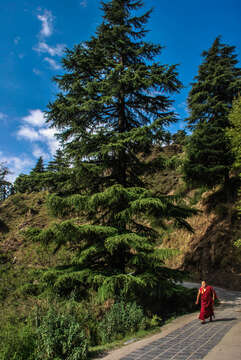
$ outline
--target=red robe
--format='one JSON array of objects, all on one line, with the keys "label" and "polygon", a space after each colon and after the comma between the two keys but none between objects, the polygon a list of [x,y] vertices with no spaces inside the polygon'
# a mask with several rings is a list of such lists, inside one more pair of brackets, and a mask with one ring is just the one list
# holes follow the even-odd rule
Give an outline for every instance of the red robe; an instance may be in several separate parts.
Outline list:
[{"label": "red robe", "polygon": [[217,298],[216,294],[214,290],[211,286],[207,286],[205,289],[205,292],[204,289],[202,287],[199,289],[201,294],[201,309],[200,313],[199,318],[200,319],[204,321],[205,319],[211,317],[209,316],[214,316],[213,307],[213,302],[214,304],[213,298],[214,296],[214,299]]}]

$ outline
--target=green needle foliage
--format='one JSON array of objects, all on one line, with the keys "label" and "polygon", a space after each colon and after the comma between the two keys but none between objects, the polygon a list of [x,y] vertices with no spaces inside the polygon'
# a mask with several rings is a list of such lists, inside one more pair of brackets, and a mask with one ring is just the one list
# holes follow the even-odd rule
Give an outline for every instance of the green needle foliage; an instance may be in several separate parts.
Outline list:
[{"label": "green needle foliage", "polygon": [[53,160],[48,163],[46,170],[48,171],[57,173],[66,170],[68,167],[69,169],[69,162],[63,150],[58,149],[55,154]]},{"label": "green needle foliage", "polygon": [[[167,257],[175,255],[176,251],[169,249],[157,249],[156,242],[161,239],[159,232],[152,227],[152,223],[159,228],[164,226],[164,219],[175,220],[178,226],[183,226],[191,230],[185,218],[195,213],[193,210],[175,205],[175,198],[158,196],[142,188],[125,188],[121,185],[114,185],[103,192],[94,194],[90,196],[75,195],[65,198],[54,195],[50,196],[48,206],[55,215],[64,216],[66,212],[72,214],[72,219],[62,221],[45,230],[29,229],[25,235],[31,239],[48,245],[51,241],[55,243],[57,252],[63,245],[71,248],[74,253],[71,264],[63,264],[62,268],[51,269],[43,273],[42,280],[47,286],[51,286],[55,292],[61,295],[68,295],[74,290],[81,297],[90,296],[91,292],[95,291],[100,302],[110,298],[123,297],[130,300],[145,301],[145,297],[161,300],[169,296],[172,289],[174,282],[181,279],[183,275],[177,271],[170,270],[162,266],[163,262]],[[85,225],[78,225],[78,215],[83,213],[89,218],[89,223]]]},{"label": "green needle foliage", "polygon": [[203,52],[203,63],[199,66],[199,71],[188,97],[188,105],[190,112],[190,116],[188,120],[190,127],[195,130],[190,138],[187,150],[187,160],[184,167],[184,172],[186,180],[195,184],[212,186],[223,182],[227,185],[229,181],[229,173],[234,159],[233,158],[229,139],[226,137],[225,129],[230,127],[230,123],[228,115],[232,106],[232,102],[239,92],[241,88],[241,69],[236,66],[238,62],[236,54],[234,53],[235,47],[223,44],[218,36],[208,51]]},{"label": "green needle foliage", "polygon": [[63,66],[67,73],[56,77],[55,80],[61,91],[54,102],[49,104],[49,110],[47,117],[51,125],[59,128],[59,137],[65,144],[65,148],[78,168],[83,168],[88,173],[86,187],[91,186],[91,191],[99,191],[104,186],[110,186],[117,182],[125,186],[135,186],[140,181],[140,177],[147,169],[136,155],[150,148],[151,144],[164,136],[163,126],[177,120],[175,114],[169,109],[172,103],[167,94],[179,91],[181,84],[177,78],[176,65],[163,65],[154,60],[161,52],[161,46],[148,43],[143,40],[146,32],[144,27],[150,15],[150,11],[139,17],[132,14],[133,10],[137,10],[142,7],[142,1],[124,0],[115,0],[107,2],[102,2],[103,22],[98,28],[95,35],[90,40],[75,46],[73,50],[66,50],[66,56],[62,59]]},{"label": "green needle foliage", "polygon": [[44,164],[42,156],[40,157],[39,158],[35,166],[32,170],[31,173],[43,173],[45,171]]},{"label": "green needle foliage", "polygon": [[[173,294],[174,282],[182,278],[181,273],[164,267],[162,262],[169,256],[176,253],[172,250],[157,249],[156,245],[161,243],[160,229],[165,228],[165,220],[175,222],[177,226],[183,226],[191,230],[185,219],[195,211],[177,205],[174,198],[158,195],[143,188],[143,173],[156,171],[163,163],[145,163],[140,153],[147,153],[155,142],[164,137],[163,126],[176,120],[175,115],[170,109],[171,101],[167,94],[178,91],[181,85],[177,78],[176,67],[160,64],[153,59],[162,51],[160,46],[147,43],[143,40],[145,33],[144,26],[149,17],[150,12],[138,17],[132,15],[132,11],[141,8],[143,2],[130,0],[114,0],[102,3],[103,21],[90,41],[75,46],[74,50],[67,50],[63,63],[66,73],[55,79],[61,90],[54,102],[49,104],[48,121],[59,130],[59,136],[74,165],[75,174],[79,174],[80,191],[70,196],[50,196],[48,205],[53,214],[67,219],[44,230],[30,229],[26,234],[29,238],[48,244],[53,241],[56,245],[56,252],[64,245],[74,252],[72,261],[58,268],[45,271],[42,277],[43,283],[62,296],[69,295],[73,290],[81,297],[87,297],[94,293],[100,302],[113,298],[123,297],[128,300],[145,303],[167,298]],[[86,218],[86,225],[80,225],[80,216]]]}]

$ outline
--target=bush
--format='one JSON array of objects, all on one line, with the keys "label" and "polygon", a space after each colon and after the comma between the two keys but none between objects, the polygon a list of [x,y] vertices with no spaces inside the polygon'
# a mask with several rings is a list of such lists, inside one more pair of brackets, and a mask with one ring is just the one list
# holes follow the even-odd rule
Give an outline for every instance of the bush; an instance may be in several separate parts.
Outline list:
[{"label": "bush", "polygon": [[195,289],[187,289],[180,285],[175,285],[172,290],[172,294],[167,298],[165,302],[163,302],[165,308],[165,312],[168,318],[169,317],[192,312],[196,310],[195,301],[197,294],[197,290]]},{"label": "bush", "polygon": [[23,324],[19,326],[19,324],[15,325],[16,326],[9,324],[0,330],[0,360],[35,360],[35,354],[34,356],[36,340],[36,335],[35,331],[30,324]]},{"label": "bush", "polygon": [[83,360],[87,359],[88,351],[88,341],[82,327],[75,316],[69,312],[65,313],[58,312],[51,308],[43,318],[39,327],[37,330],[38,339],[36,360]]},{"label": "bush", "polygon": [[123,301],[114,304],[109,311],[105,314],[103,319],[98,326],[98,330],[102,343],[106,343],[114,341],[114,340],[123,338],[126,334],[131,334],[141,329],[145,328],[146,322],[142,308],[135,303],[126,303]]},{"label": "bush", "polygon": [[170,158],[167,158],[165,162],[165,167],[166,169],[175,170],[183,164],[183,160],[180,157],[180,156],[175,155]]},{"label": "bush", "polygon": [[241,248],[241,239],[239,239],[234,242],[234,246],[238,248]]}]

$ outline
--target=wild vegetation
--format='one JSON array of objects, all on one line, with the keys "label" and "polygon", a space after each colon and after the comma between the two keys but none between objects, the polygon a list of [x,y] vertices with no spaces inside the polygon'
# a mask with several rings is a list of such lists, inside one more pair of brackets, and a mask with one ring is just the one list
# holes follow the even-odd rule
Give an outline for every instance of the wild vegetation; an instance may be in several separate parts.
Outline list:
[{"label": "wild vegetation", "polygon": [[179,284],[188,275],[185,269],[204,276],[211,269],[238,272],[241,264],[240,243],[241,230],[239,217],[240,161],[240,98],[236,99],[241,87],[241,71],[237,66],[235,48],[221,43],[221,39],[217,38],[210,49],[202,54],[204,58],[188,98],[190,116],[187,120],[192,130],[191,136],[183,129],[172,135],[165,128],[178,119],[172,109],[171,95],[179,92],[183,85],[178,79],[177,66],[160,64],[162,46],[145,42],[145,27],[151,12],[137,16],[136,10],[142,9],[142,2],[131,0],[113,0],[102,3],[103,20],[92,39],[67,50],[62,61],[65,73],[54,79],[60,89],[55,101],[49,104],[46,116],[49,125],[56,128],[62,147],[46,167],[41,157],[29,174],[20,174],[12,186],[6,179],[9,170],[2,164],[0,174],[1,203],[0,208],[0,307],[1,322],[0,327],[0,360],[55,359],[78,360],[90,358],[100,347],[137,333],[156,329],[171,317],[194,310],[194,291],[185,289]]}]

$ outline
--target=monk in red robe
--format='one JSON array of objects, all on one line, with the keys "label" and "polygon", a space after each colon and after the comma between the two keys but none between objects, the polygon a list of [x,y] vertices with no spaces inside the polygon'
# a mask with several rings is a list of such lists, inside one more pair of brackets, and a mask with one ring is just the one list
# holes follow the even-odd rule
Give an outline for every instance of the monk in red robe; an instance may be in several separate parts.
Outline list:
[{"label": "monk in red robe", "polygon": [[198,292],[196,303],[197,305],[199,302],[200,296],[201,298],[201,309],[199,317],[203,324],[205,323],[205,319],[209,318],[211,322],[212,321],[212,317],[214,317],[214,313],[213,308],[214,301],[217,297],[215,290],[211,286],[207,285],[206,281],[202,281],[202,285]]}]

